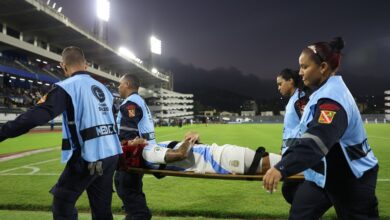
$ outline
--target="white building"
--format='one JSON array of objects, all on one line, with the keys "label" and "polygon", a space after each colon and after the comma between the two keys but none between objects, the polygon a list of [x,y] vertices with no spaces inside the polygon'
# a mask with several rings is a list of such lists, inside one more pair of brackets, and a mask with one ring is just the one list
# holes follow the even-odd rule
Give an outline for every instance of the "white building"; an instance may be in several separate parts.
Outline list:
[{"label": "white building", "polygon": [[241,116],[244,117],[254,117],[256,115],[256,111],[255,110],[249,111],[250,110],[246,111],[241,111]]},{"label": "white building", "polygon": [[174,119],[175,118],[188,119],[192,119],[194,114],[193,111],[193,94],[185,94],[179,93],[161,88],[150,90],[141,90],[140,95],[144,97],[147,101],[149,108],[152,112],[154,118],[162,120]]}]

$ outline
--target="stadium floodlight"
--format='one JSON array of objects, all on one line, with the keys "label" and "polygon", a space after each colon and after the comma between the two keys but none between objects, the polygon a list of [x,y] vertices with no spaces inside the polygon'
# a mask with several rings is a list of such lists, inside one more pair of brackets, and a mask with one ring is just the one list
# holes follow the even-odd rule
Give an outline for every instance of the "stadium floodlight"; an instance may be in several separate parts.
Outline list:
[{"label": "stadium floodlight", "polygon": [[12,79],[16,79],[17,78],[13,76],[9,77]]},{"label": "stadium floodlight", "polygon": [[159,71],[155,68],[152,68],[151,72],[154,74],[157,74],[158,72]]},{"label": "stadium floodlight", "polygon": [[161,44],[161,40],[160,40],[157,38],[153,36],[151,36],[150,39],[151,52],[155,54],[161,55],[162,48]]},{"label": "stadium floodlight", "polygon": [[47,64],[49,63],[46,61],[42,61],[42,63]]},{"label": "stadium floodlight", "polygon": [[25,81],[25,79],[24,78],[20,78],[20,81]]},{"label": "stadium floodlight", "polygon": [[97,4],[96,9],[97,17],[102,20],[107,22],[109,20],[110,14],[110,2],[107,0],[97,0]]},{"label": "stadium floodlight", "polygon": [[55,66],[59,69],[61,69],[61,67],[59,65]]},{"label": "stadium floodlight", "polygon": [[46,4],[49,5],[50,4],[50,0],[48,0]]},{"label": "stadium floodlight", "polygon": [[42,82],[38,81],[37,83],[41,85],[42,84],[44,84]]},{"label": "stadium floodlight", "polygon": [[56,3],[54,3],[52,7],[54,10],[56,6]]},{"label": "stadium floodlight", "polygon": [[50,84],[49,83],[45,83],[46,86],[50,86]]},{"label": "stadium floodlight", "polygon": [[62,9],[62,7],[59,7],[57,11],[59,13],[61,13]]},{"label": "stadium floodlight", "polygon": [[41,60],[37,58],[36,60],[37,62],[41,62]]},{"label": "stadium floodlight", "polygon": [[118,50],[118,54],[123,57],[127,59],[136,60],[137,58],[134,53],[129,50],[125,47],[121,46]]},{"label": "stadium floodlight", "polygon": [[28,80],[28,82],[33,83],[33,80]]}]

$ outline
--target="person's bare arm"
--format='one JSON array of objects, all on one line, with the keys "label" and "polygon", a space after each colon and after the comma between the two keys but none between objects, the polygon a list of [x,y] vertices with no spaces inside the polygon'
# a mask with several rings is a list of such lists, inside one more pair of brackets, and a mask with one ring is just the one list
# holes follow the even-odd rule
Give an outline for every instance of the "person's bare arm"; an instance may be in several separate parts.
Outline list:
[{"label": "person's bare arm", "polygon": [[175,149],[168,149],[165,156],[165,162],[168,163],[179,161],[181,161],[187,158],[188,156],[189,149],[191,149],[195,143],[197,139],[197,137],[192,137],[194,136],[186,138],[179,148]]}]

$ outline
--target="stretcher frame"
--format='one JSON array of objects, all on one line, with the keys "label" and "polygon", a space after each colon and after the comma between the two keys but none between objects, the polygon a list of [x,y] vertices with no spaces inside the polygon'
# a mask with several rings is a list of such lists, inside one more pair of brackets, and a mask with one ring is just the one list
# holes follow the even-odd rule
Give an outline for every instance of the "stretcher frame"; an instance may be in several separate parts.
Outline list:
[{"label": "stretcher frame", "polygon": [[[127,172],[133,173],[144,174],[154,174],[166,176],[182,177],[193,178],[214,179],[225,180],[257,180],[262,181],[264,175],[253,175],[231,174],[225,174],[205,173],[205,174],[190,172],[177,171],[169,170],[147,169],[143,168],[129,168],[128,167]],[[288,180],[297,181],[301,181],[305,178],[301,175],[295,175],[287,178]]]}]

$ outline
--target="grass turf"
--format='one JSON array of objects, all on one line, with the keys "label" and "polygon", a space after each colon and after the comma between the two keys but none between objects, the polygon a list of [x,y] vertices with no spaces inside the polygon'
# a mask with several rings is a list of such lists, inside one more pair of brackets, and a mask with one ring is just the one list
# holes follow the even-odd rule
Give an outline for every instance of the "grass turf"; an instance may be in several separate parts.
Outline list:
[{"label": "grass turf", "polygon": [[[225,218],[286,218],[289,208],[279,191],[272,195],[265,193],[258,181],[231,181],[196,179],[169,177],[160,180],[148,175],[144,179],[144,189],[150,207],[154,214],[166,216],[203,216]],[[0,209],[35,210],[50,211],[51,195],[47,192],[56,181],[63,167],[59,162],[59,150],[47,152],[0,163]],[[189,126],[182,128],[172,127],[156,128],[156,135],[159,141],[181,139],[186,131],[195,130],[199,132],[203,143],[233,144],[255,148],[262,145],[272,152],[279,152],[282,127],[280,124],[252,124],[238,125],[211,125],[207,127],[203,125]],[[390,218],[390,210],[386,209],[390,203],[390,162],[387,158],[390,154],[390,137],[386,136],[390,133],[390,125],[366,125],[369,142],[380,162],[379,180],[377,187],[381,219]],[[61,133],[47,133],[45,134],[29,134],[0,143],[1,152],[10,153],[24,150],[33,149],[37,146],[47,147],[58,145]],[[88,202],[84,194],[77,204],[79,210],[85,211],[89,209]],[[120,212],[120,201],[114,193],[113,208],[114,212]],[[333,209],[326,214],[328,220],[335,215]],[[38,172],[31,174],[34,167],[40,168]],[[18,168],[32,163],[29,167]],[[5,173],[4,170],[14,169]]]}]

